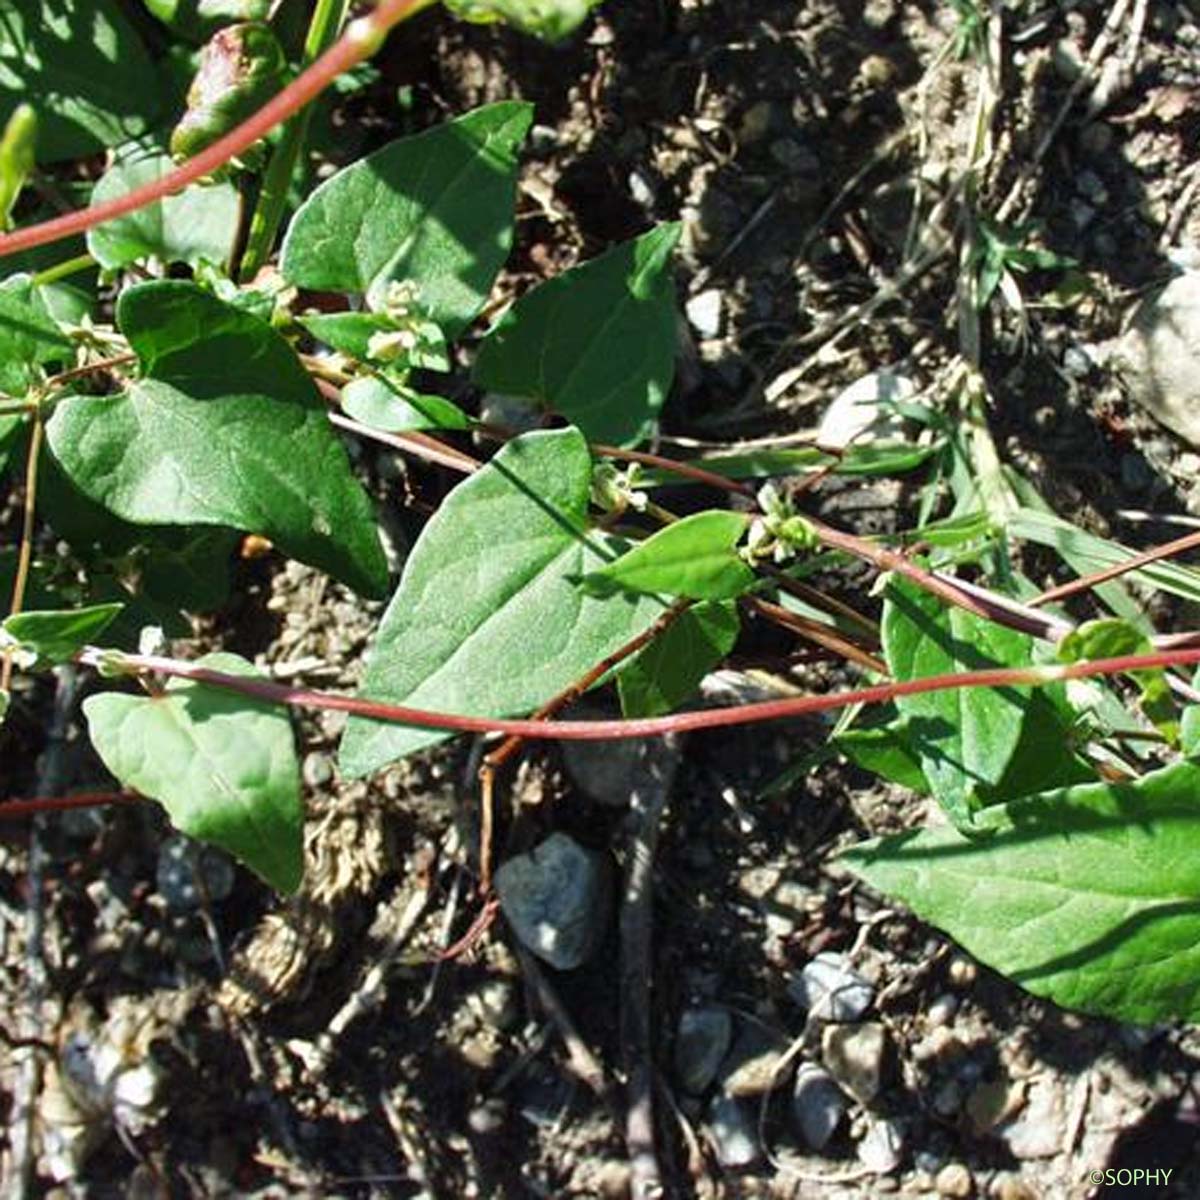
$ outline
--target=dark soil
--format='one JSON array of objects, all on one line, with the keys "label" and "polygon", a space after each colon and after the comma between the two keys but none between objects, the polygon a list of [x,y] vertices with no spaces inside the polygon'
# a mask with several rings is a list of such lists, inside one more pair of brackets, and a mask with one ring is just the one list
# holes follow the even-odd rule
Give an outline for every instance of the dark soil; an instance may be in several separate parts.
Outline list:
[{"label": "dark soil", "polygon": [[[501,920],[457,958],[437,961],[480,914],[472,894],[479,746],[462,741],[398,765],[365,783],[339,781],[332,761],[341,722],[329,714],[300,719],[309,820],[309,880],[289,905],[219,859],[198,867],[212,896],[181,895],[169,872],[178,845],[154,806],[126,806],[39,824],[45,903],[45,1037],[113,1046],[153,1077],[153,1102],[131,1107],[69,1089],[50,1056],[42,1099],[41,1187],[78,1196],[624,1197],[630,1182],[621,1116],[582,1081]],[[1196,1088],[1200,1043],[1189,1028],[1131,1029],[1054,1010],[977,965],[903,911],[890,911],[834,862],[847,844],[937,819],[924,802],[834,759],[769,786],[822,742],[828,728],[811,721],[685,741],[657,856],[652,1014],[662,1163],[669,1197],[925,1195],[1059,1198],[1125,1194],[1088,1183],[1105,1167],[1171,1170],[1170,1182],[1137,1195],[1200,1195]],[[664,444],[713,445],[811,430],[837,392],[870,372],[894,367],[935,398],[958,351],[955,250],[908,280],[921,229],[962,172],[981,67],[943,52],[956,26],[952,5],[906,0],[610,0],[583,33],[559,49],[428,13],[385,49],[379,80],[333,113],[333,162],[486,101],[520,95],[538,106],[520,191],[518,242],[499,300],[664,220],[684,220],[680,303],[717,288],[722,310],[715,330],[681,323],[680,376],[663,421]],[[1074,261],[1090,286],[1075,304],[1051,304],[1057,274],[1020,276],[1027,326],[997,297],[984,317],[981,365],[996,446],[1061,515],[1135,546],[1172,537],[1171,515],[1200,512],[1195,455],[1134,408],[1086,349],[1116,335],[1137,297],[1166,275],[1170,249],[1200,243],[1200,203],[1173,219],[1200,134],[1200,19],[1192,3],[1151,4],[1138,42],[1128,21],[1112,41],[1130,65],[1104,96],[1085,86],[1045,157],[1018,189],[1013,218],[1038,224],[1045,245]],[[819,1059],[821,1036],[787,992],[795,973],[820,951],[847,953],[871,987],[886,1046],[878,1095],[857,1103],[820,1153],[806,1149],[791,1116],[791,1077],[749,1086],[738,1101],[766,1136],[753,1163],[723,1166],[705,1095],[684,1096],[672,1065],[680,1012],[698,1003],[723,1005],[769,1065],[797,1039],[802,1059]],[[268,664],[301,662],[314,686],[352,685],[378,612],[312,572],[271,559],[239,564],[235,600],[198,626],[198,646],[222,645]],[[994,153],[980,173],[980,206],[993,212],[1019,181],[1103,26],[1107,4],[1008,4]],[[561,828],[594,848],[627,846],[623,812],[587,799],[554,748],[532,749],[502,777],[505,831],[518,804],[517,844]],[[545,975],[585,1045],[620,1084],[617,912],[600,951],[579,971]],[[23,947],[31,867],[26,830],[9,827],[0,843],[0,985],[9,1014],[24,1011],[32,978]],[[826,482],[810,500],[830,520],[865,533],[911,525],[920,479]],[[364,454],[401,547],[454,481],[447,473]],[[30,795],[54,697],[45,684],[19,694],[0,738],[4,793]],[[75,730],[63,768],[77,788],[107,782]],[[824,690],[850,676],[819,662],[791,670],[783,684]],[[850,571],[820,582],[868,609],[869,575]],[[751,631],[738,656],[762,661],[787,649],[772,632]],[[863,1142],[884,1121],[896,1138],[896,1163],[879,1165]],[[0,1055],[5,1102],[20,1094],[20,1052]],[[777,673],[740,675],[737,686],[780,687]],[[1049,583],[1050,558],[1031,554],[1026,571]],[[885,298],[858,323],[846,316],[882,292]]]}]

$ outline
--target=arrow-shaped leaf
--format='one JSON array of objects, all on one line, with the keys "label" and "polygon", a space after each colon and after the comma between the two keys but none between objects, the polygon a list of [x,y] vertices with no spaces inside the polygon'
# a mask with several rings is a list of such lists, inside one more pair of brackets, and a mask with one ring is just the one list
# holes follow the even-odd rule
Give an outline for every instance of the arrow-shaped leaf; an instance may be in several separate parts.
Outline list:
[{"label": "arrow-shaped leaf", "polygon": [[661,593],[700,600],[723,600],[737,598],[755,583],[755,574],[736,552],[736,545],[748,528],[746,515],[722,510],[710,510],[691,515],[663,528],[612,563],[589,575],[585,582],[591,590],[602,593],[618,589],[655,594]]}]

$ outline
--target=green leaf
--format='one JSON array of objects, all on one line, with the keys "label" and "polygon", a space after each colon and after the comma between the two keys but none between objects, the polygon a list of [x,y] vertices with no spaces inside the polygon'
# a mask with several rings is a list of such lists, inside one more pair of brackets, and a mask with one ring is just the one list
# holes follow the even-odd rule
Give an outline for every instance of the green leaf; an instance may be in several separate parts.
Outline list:
[{"label": "green leaf", "polygon": [[[953,689],[901,697],[896,702],[935,797],[957,824],[970,825],[975,811],[986,802],[986,789],[1000,783],[1019,743],[1030,708],[1029,687]],[[1007,666],[1026,666],[1030,663],[1031,638],[944,603],[906,580],[894,579],[888,583],[882,623],[883,648],[890,671],[897,681]]]},{"label": "green leaf", "polygon": [[674,376],[676,333],[675,291],[668,262],[680,234],[680,225],[668,223],[544,283],[520,299],[486,336],[474,365],[474,378],[481,386],[499,392],[531,398],[575,423],[590,440],[631,444],[642,439],[660,411]]},{"label": "green leaf", "polygon": [[[616,540],[586,528],[592,459],[578,429],[530,432],[509,442],[491,462],[456,486],[427,524],[407,559],[402,580],[384,615],[361,688],[361,695],[441,711],[503,717],[531,712],[653,623],[664,611],[661,599],[620,595],[599,599],[586,596],[573,581],[616,553]],[[363,776],[412,751],[446,738],[446,733],[350,718],[340,752],[342,771]]]},{"label": "green leaf", "polygon": [[[237,239],[242,205],[236,188],[227,182],[190,186],[155,203],[91,229],[87,234],[87,248],[104,268],[115,270],[147,258],[167,263],[227,263]],[[94,187],[91,200],[94,205],[125,194],[138,187],[156,181],[174,169],[172,157],[153,146],[134,144],[124,147]]]},{"label": "green leaf", "polygon": [[919,794],[928,794],[931,789],[922,769],[920,757],[915,750],[906,719],[899,716],[893,706],[889,706],[883,714],[870,714],[865,722],[832,735],[831,740],[838,750],[858,766]]},{"label": "green leaf", "polygon": [[382,377],[366,376],[354,380],[342,390],[342,405],[348,415],[365,425],[388,432],[401,432],[432,429],[468,429],[471,423],[464,412],[451,402],[439,396],[423,394],[390,382]]},{"label": "green leaf", "polygon": [[[1066,635],[1057,646],[1058,659],[1065,663],[1151,653],[1154,647],[1149,637],[1131,622],[1118,618],[1105,618],[1086,622]],[[1180,732],[1179,717],[1164,669],[1131,670],[1128,675],[1139,685],[1141,709],[1171,744],[1177,743]]]},{"label": "green leaf", "polygon": [[[83,706],[93,744],[106,766],[122,784],[162,803],[175,826],[186,834],[228,850],[278,891],[290,894],[298,889],[303,873],[303,806],[291,725],[285,709],[223,688],[172,678],[162,695],[148,697],[109,693],[88,697]],[[216,653],[199,658],[197,665],[231,674],[259,678],[249,663],[234,654]]]},{"label": "green leaf", "polygon": [[[832,468],[833,475],[868,477],[904,473],[922,465],[939,449],[939,445],[915,446],[909,443],[873,443],[868,445],[850,446],[838,460],[816,447],[784,448],[767,448],[739,454],[716,455],[688,461],[692,465],[729,479],[740,480],[790,475]],[[646,486],[684,486],[695,481],[666,470],[651,468],[639,472],[639,484]]]},{"label": "green leaf", "polygon": [[[265,22],[246,22],[221,28],[203,47],[198,58],[197,69],[186,97],[186,109],[170,134],[170,153],[181,159],[192,158],[248,120],[280,91],[287,81],[288,69],[284,51],[274,30]],[[258,148],[252,148],[241,155],[242,161],[252,161]]]},{"label": "green leaf", "polygon": [[27,277],[6,280],[0,288],[0,391],[19,396],[40,377],[39,366],[55,362],[66,362],[73,357],[73,345],[60,331],[57,325],[34,297]]},{"label": "green leaf", "polygon": [[0,231],[9,229],[11,214],[17,200],[36,164],[37,114],[29,104],[20,104],[9,117],[0,136]]},{"label": "green leaf", "polygon": [[387,570],[370,502],[352,475],[344,450],[332,432],[322,402],[288,344],[264,321],[217,299],[188,282],[163,281],[127,288],[118,302],[119,323],[143,364],[145,376],[117,396],[68,398],[59,403],[47,428],[48,443],[58,463],[80,491],[121,518],[132,523],[228,526],[263,535],[291,556],[332,574],[366,595],[379,596],[386,588]]},{"label": "green leaf", "polygon": [[477,315],[511,246],[518,150],[532,121],[533,107],[522,102],[492,104],[427,132],[394,142],[343,170],[317,188],[296,213],[285,236],[281,260],[282,273],[292,283],[309,289],[364,293],[371,308],[384,308],[390,284],[405,281],[417,285],[421,310],[453,337]]},{"label": "green leaf", "polygon": [[1093,784],[1045,793],[986,810],[979,819],[982,838],[968,838],[949,828],[868,842],[842,855],[848,867],[874,887],[909,904],[918,915],[945,930],[975,956],[1029,990],[1064,1006],[1130,1021],[1200,1020],[1200,779],[1200,766],[1183,763],[1153,773],[1131,784]]},{"label": "green leaf", "polygon": [[23,612],[6,618],[2,624],[3,631],[15,642],[37,654],[39,660],[50,665],[69,661],[80,648],[93,642],[113,621],[125,606],[121,603],[108,603],[72,610]]},{"label": "green leaf", "polygon": [[194,42],[204,41],[223,26],[239,22],[267,20],[271,7],[270,0],[144,0],[145,5],[155,17],[169,27],[176,36]]},{"label": "green leaf", "polygon": [[504,21],[523,31],[551,41],[557,41],[571,33],[586,17],[592,8],[596,7],[600,0],[445,0],[448,8],[458,16],[474,22]]},{"label": "green leaf", "polygon": [[748,529],[747,515],[721,510],[711,510],[694,514],[663,528],[612,563],[586,576],[585,585],[594,592],[606,593],[618,589],[648,594],[660,593],[702,600],[722,600],[736,598],[753,586],[756,578],[752,570],[738,555],[736,546]]},{"label": "green leaf", "polygon": [[[1011,536],[1051,547],[1077,572],[1081,575],[1126,562],[1138,553],[1121,544],[1097,537],[1051,514],[1028,508],[1021,508],[1014,512],[1006,524],[1006,530]],[[1161,561],[1148,564],[1130,571],[1127,576],[1146,586],[1160,589],[1192,601],[1200,601],[1200,571],[1173,562]],[[1118,615],[1131,619],[1141,615],[1135,605],[1132,613],[1118,611]],[[1101,595],[1111,585],[1105,584],[1095,589]]]},{"label": "green leaf", "polygon": [[630,718],[655,716],[671,712],[693,695],[706,674],[720,663],[736,642],[740,629],[736,604],[727,602],[702,602],[688,609],[647,646],[620,668],[617,681],[623,716]]},{"label": "green leaf", "polygon": [[33,0],[6,0],[0,15],[0,122],[5,121],[21,101],[30,104],[39,115],[38,161],[44,163],[67,159],[132,140],[145,132],[161,113],[161,94],[155,68],[138,37],[113,0],[56,0],[51,4]]}]

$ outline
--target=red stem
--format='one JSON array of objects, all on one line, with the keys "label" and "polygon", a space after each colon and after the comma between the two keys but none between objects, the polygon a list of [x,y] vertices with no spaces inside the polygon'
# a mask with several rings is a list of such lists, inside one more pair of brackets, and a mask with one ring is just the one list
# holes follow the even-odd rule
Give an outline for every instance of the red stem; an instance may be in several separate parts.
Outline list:
[{"label": "red stem", "polygon": [[42,812],[60,811],[94,807],[119,803],[130,803],[143,799],[139,794],[125,791],[82,792],[60,797],[41,797],[0,802],[0,819],[17,818]]},{"label": "red stem", "polygon": [[782,719],[859,704],[884,703],[903,696],[967,687],[1008,687],[1035,686],[1062,680],[1200,663],[1200,649],[1181,649],[1068,664],[993,669],[942,675],[823,695],[797,697],[633,720],[555,721],[493,718],[431,711],[337,694],[289,687],[266,680],[233,675],[159,656],[124,654],[88,647],[76,657],[81,664],[178,677],[217,686],[272,703],[319,710],[338,710],[382,721],[455,732],[494,733],[544,740],[603,740],[647,737]]},{"label": "red stem", "polygon": [[146,207],[223,167],[314,99],[340,75],[370,56],[390,29],[420,5],[423,0],[383,0],[372,14],[352,23],[342,38],[313,64],[238,127],[164,177],[115,199],[0,236],[0,257],[74,236],[95,226]]}]

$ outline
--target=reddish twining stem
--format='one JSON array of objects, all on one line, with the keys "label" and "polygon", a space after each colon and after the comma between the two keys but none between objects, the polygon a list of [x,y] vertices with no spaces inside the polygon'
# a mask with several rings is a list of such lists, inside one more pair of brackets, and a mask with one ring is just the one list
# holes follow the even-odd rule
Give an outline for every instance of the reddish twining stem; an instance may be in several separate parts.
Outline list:
[{"label": "reddish twining stem", "polygon": [[105,222],[146,207],[225,166],[313,100],[339,76],[370,56],[391,28],[424,4],[424,0],[383,0],[371,14],[351,24],[342,39],[241,125],[164,177],[112,200],[1,236],[0,257],[76,235]]},{"label": "reddish twining stem", "polygon": [[969,687],[1017,687],[1042,685],[1057,681],[1200,663],[1199,648],[1171,650],[1085,662],[996,669],[942,675],[822,695],[797,697],[649,718],[625,720],[568,720],[506,719],[437,712],[325,692],[295,688],[265,680],[233,675],[165,657],[127,654],[87,647],[76,658],[82,664],[135,674],[154,673],[213,685],[272,703],[319,710],[338,710],[381,721],[454,732],[495,733],[547,740],[604,740],[647,737],[789,718],[859,704],[885,703],[902,696]]},{"label": "reddish twining stem", "polygon": [[138,801],[143,798],[136,793],[124,791],[106,791],[102,792],[81,792],[59,797],[41,797],[0,802],[0,819],[17,818],[43,812],[62,811]]},{"label": "reddish twining stem", "polygon": [[1194,532],[1149,550],[1136,554],[1121,562],[1043,592],[1029,602],[1029,606],[1037,606],[1062,599],[1080,592],[1087,591],[1139,568],[1173,556],[1200,545],[1200,532]]}]

